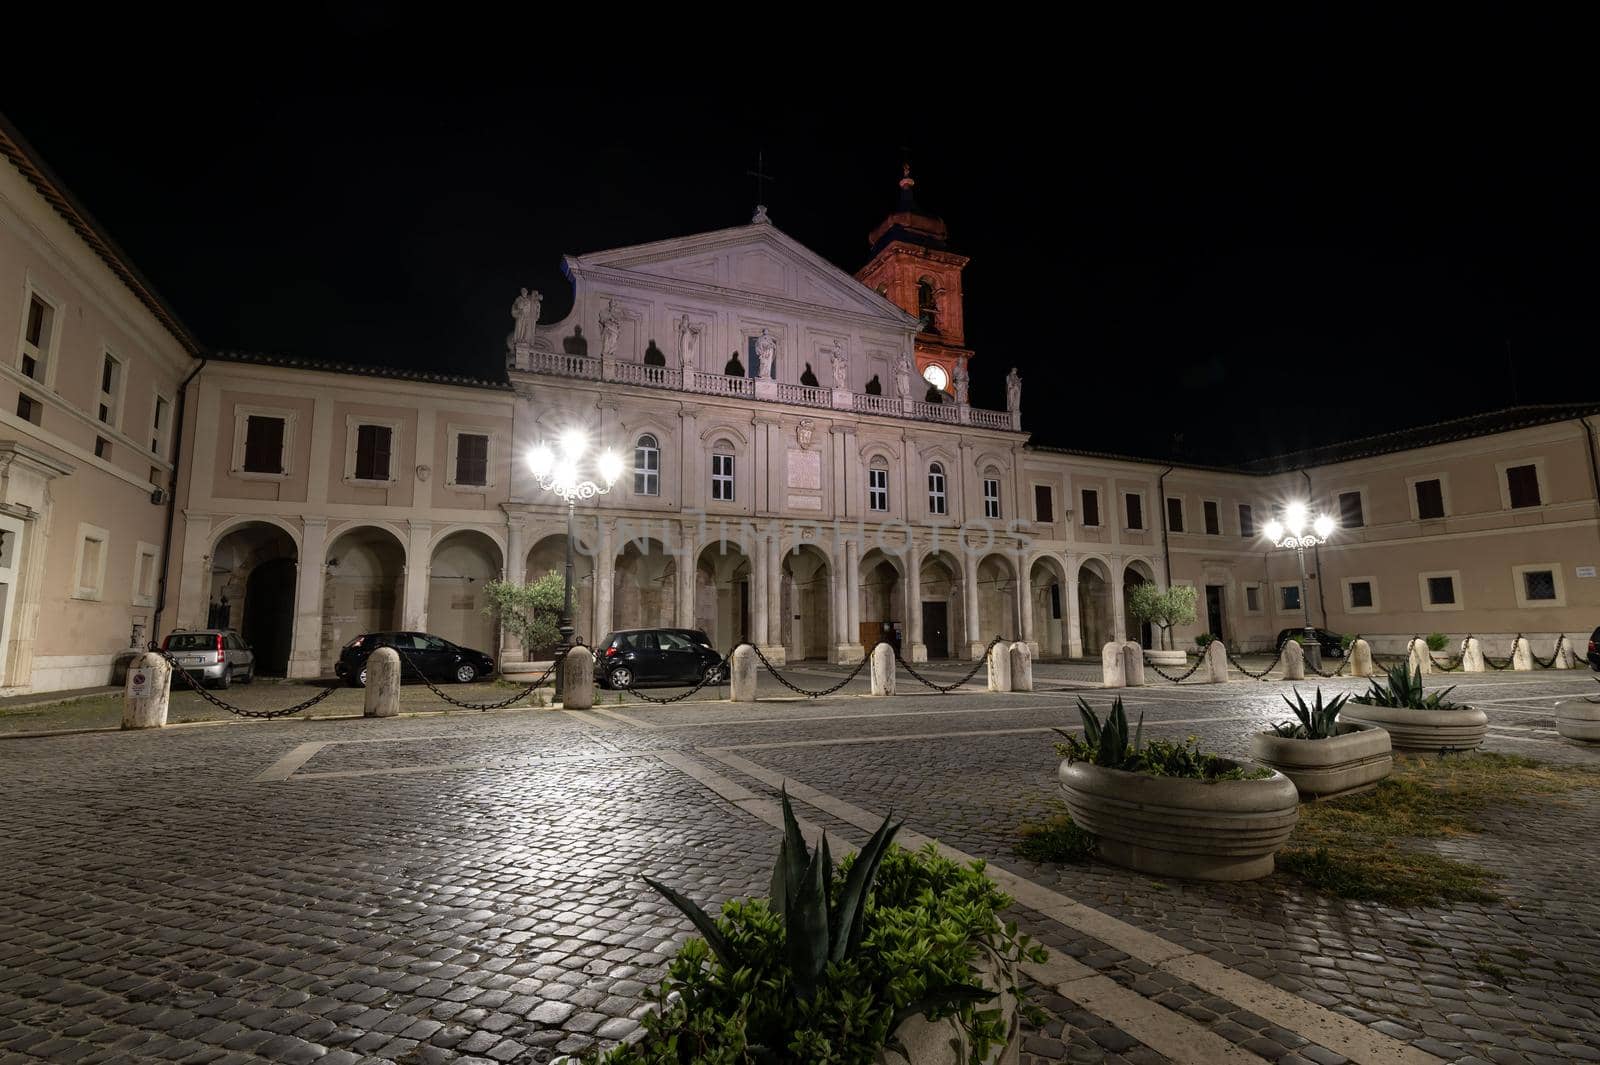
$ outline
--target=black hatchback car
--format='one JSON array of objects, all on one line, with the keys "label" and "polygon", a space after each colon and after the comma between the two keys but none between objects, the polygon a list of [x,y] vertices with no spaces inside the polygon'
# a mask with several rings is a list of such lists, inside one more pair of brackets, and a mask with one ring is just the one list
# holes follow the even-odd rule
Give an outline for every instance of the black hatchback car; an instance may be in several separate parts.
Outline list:
[{"label": "black hatchback car", "polygon": [[[1344,656],[1343,635],[1318,628],[1313,630],[1321,649],[1321,654],[1327,658],[1340,658]],[[1280,652],[1285,641],[1292,637],[1303,637],[1305,631],[1303,627],[1283,629],[1278,635],[1274,646]]]},{"label": "black hatchback car", "polygon": [[367,660],[379,647],[391,647],[400,652],[402,677],[416,678],[420,674],[432,680],[448,680],[466,684],[494,672],[495,664],[492,657],[480,651],[462,647],[436,636],[417,632],[384,632],[363,634],[346,644],[335,667],[336,675],[353,686],[365,687]]},{"label": "black hatchback car", "polygon": [[1587,661],[1592,670],[1600,671],[1600,628],[1596,628],[1588,642],[1587,653]]},{"label": "black hatchback car", "polygon": [[596,648],[595,678],[602,687],[617,689],[662,685],[693,685],[705,680],[715,684],[723,679],[722,656],[716,651],[707,635],[699,630],[672,628],[619,630],[607,635]]}]

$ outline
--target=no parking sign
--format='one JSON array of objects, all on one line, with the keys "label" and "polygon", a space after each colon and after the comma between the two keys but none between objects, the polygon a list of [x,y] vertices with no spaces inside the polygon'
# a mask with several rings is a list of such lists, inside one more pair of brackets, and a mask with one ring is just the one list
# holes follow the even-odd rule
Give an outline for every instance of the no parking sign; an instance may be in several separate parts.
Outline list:
[{"label": "no parking sign", "polygon": [[142,669],[135,669],[130,675],[129,695],[135,697],[144,697],[149,695],[150,681],[149,673]]}]

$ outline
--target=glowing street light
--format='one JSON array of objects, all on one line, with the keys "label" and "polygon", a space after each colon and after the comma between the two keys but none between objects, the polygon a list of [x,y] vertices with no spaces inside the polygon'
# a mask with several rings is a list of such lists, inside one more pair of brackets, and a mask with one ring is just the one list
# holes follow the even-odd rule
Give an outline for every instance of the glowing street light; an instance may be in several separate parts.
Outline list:
[{"label": "glowing street light", "polygon": [[1305,503],[1297,501],[1285,505],[1283,521],[1270,520],[1263,529],[1264,537],[1282,549],[1294,549],[1298,560],[1300,575],[1300,598],[1303,611],[1305,652],[1314,668],[1320,668],[1320,643],[1316,638],[1309,611],[1308,584],[1304,557],[1306,548],[1319,546],[1327,541],[1335,527],[1334,519],[1323,513],[1308,521],[1309,511]]},{"label": "glowing street light", "polygon": [[[593,460],[598,480],[584,477],[583,461],[589,449],[589,440],[582,429],[564,430],[559,439],[559,453],[547,444],[539,443],[527,455],[528,466],[543,490],[557,495],[568,504],[568,519],[563,607],[558,624],[563,650],[571,647],[575,630],[572,621],[573,547],[575,540],[575,507],[577,502],[609,493],[623,470],[623,459],[609,448]],[[558,687],[561,672],[557,671]]]}]

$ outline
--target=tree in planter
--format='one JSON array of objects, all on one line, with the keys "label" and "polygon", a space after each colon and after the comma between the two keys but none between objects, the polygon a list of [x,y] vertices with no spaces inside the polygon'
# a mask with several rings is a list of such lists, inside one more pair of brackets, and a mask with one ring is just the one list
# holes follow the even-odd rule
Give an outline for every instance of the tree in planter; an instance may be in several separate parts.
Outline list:
[{"label": "tree in planter", "polygon": [[526,654],[532,655],[536,650],[554,647],[559,641],[558,623],[564,600],[564,574],[552,570],[531,583],[521,584],[498,580],[490,580],[485,587],[489,603],[484,612],[497,618],[504,629],[517,639]]},{"label": "tree in planter", "polygon": [[1161,630],[1163,643],[1167,649],[1173,648],[1172,629],[1178,626],[1192,624],[1196,621],[1197,590],[1191,586],[1174,586],[1162,591],[1155,583],[1146,581],[1132,587],[1128,594],[1128,612],[1135,622],[1152,624]]}]

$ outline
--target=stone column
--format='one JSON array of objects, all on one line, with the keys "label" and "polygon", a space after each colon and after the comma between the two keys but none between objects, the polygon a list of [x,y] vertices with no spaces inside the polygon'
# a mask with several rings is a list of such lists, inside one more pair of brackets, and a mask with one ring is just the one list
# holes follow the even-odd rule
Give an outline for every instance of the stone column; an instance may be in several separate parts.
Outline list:
[{"label": "stone column", "polygon": [[594,639],[598,640],[610,633],[613,623],[615,554],[613,545],[614,521],[602,518],[599,522],[598,548],[593,568],[594,578]]},{"label": "stone column", "polygon": [[1127,640],[1124,594],[1124,564],[1122,558],[1113,556],[1110,560],[1111,578],[1111,598],[1113,613],[1113,636],[1116,641],[1123,642]]},{"label": "stone column", "polygon": [[749,546],[751,562],[750,642],[764,649],[768,644],[768,584],[767,580],[768,554],[764,531]]},{"label": "stone column", "polygon": [[327,523],[325,518],[304,518],[297,568],[297,579],[291,653],[287,673],[291,679],[317,678],[322,675],[323,592],[326,569]]},{"label": "stone column", "polygon": [[847,590],[848,584],[842,560],[842,545],[838,545],[830,565],[830,610],[832,622],[833,662],[846,663],[850,661],[849,655]]},{"label": "stone column", "polygon": [[781,526],[775,522],[769,524],[766,548],[767,562],[767,590],[768,638],[761,650],[774,665],[784,664],[787,660],[786,651],[782,644],[782,601],[781,597],[783,552]]},{"label": "stone column", "polygon": [[[209,596],[211,558],[209,553],[212,519],[205,515],[186,515],[181,518],[185,524],[182,555],[177,576],[178,590],[178,609],[174,628],[183,629],[205,628]],[[150,638],[160,640],[163,634],[152,632]]]},{"label": "stone column", "polygon": [[681,628],[695,628],[694,606],[695,602],[695,586],[697,578],[697,570],[694,559],[694,548],[686,536],[675,553],[677,573],[677,600],[676,609],[677,625]]},{"label": "stone column", "polygon": [[846,608],[846,624],[845,643],[849,662],[858,661],[866,653],[860,637],[860,622],[861,606],[859,562],[860,544],[853,538],[846,541],[845,548]]},{"label": "stone column", "polygon": [[393,648],[383,647],[376,650],[369,656],[366,666],[367,677],[364,692],[363,717],[392,717],[397,715],[401,682],[399,655]]},{"label": "stone column", "polygon": [[924,636],[922,612],[922,596],[920,580],[920,563],[914,543],[908,540],[906,560],[907,607],[906,639],[908,643],[907,658],[912,663],[927,662],[928,656]]},{"label": "stone column", "polygon": [[1031,569],[1023,552],[1019,550],[1016,555],[1016,563],[1019,575],[1017,600],[1019,617],[1019,629],[1021,641],[1027,644],[1031,654],[1037,656],[1039,645],[1035,635],[1035,622],[1032,597],[1033,591],[1031,576]]},{"label": "stone column", "polygon": [[964,616],[970,659],[975,661],[983,657],[987,640],[981,632],[981,619],[979,613],[978,574],[978,561],[975,554],[962,541],[961,550],[963,576]]},{"label": "stone column", "polygon": [[1083,656],[1084,650],[1082,639],[1079,592],[1078,563],[1072,556],[1067,556],[1066,561],[1066,640],[1068,657],[1078,658]]},{"label": "stone column", "polygon": [[409,525],[406,553],[403,617],[406,630],[421,632],[427,632],[427,597],[430,585],[431,563],[430,543],[432,530],[431,523],[412,521]]}]

